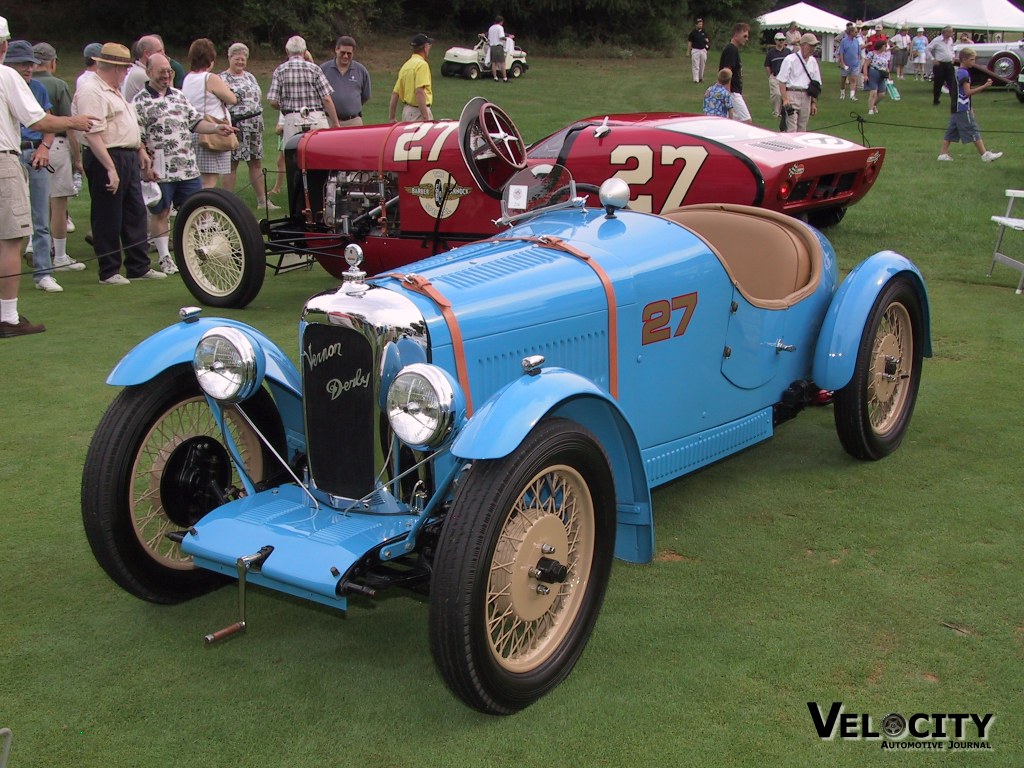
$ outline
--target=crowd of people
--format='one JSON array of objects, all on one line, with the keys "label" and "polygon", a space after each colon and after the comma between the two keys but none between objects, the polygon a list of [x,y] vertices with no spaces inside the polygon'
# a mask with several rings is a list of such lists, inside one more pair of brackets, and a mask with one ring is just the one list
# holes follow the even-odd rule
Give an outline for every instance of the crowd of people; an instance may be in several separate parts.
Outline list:
[{"label": "crowd of people", "polygon": [[[142,35],[130,49],[120,43],[91,43],[83,50],[84,64],[73,91],[56,73],[58,53],[50,43],[12,40],[6,19],[0,19],[0,72],[0,192],[11,204],[0,209],[0,339],[45,331],[19,313],[17,301],[24,241],[35,287],[49,293],[62,293],[54,272],[85,270],[87,264],[67,254],[67,233],[75,227],[68,214],[68,201],[84,184],[90,196],[90,230],[85,239],[94,249],[99,283],[112,286],[130,285],[134,280],[162,280],[178,271],[170,252],[169,223],[173,211],[195,192],[218,185],[234,191],[239,164],[245,163],[258,206],[269,211],[279,208],[269,197],[280,190],[280,181],[267,191],[262,166],[264,155],[264,101],[277,111],[278,171],[283,171],[283,147],[296,133],[318,127],[362,126],[362,111],[372,94],[369,70],[355,59],[356,41],[348,34],[337,37],[332,59],[316,65],[302,36],[291,36],[285,45],[286,60],[274,70],[265,96],[256,77],[247,68],[250,49],[240,42],[227,49],[227,68],[219,68],[216,44],[204,37],[191,42],[186,67],[167,55],[161,38],[154,34]],[[389,119],[394,122],[399,104],[403,121],[432,119],[432,89],[428,57],[433,39],[421,33],[411,39],[412,54],[401,70],[390,98]],[[490,30],[501,45],[504,32],[500,16]],[[151,264],[150,251],[156,251],[158,265]],[[505,72],[496,65],[494,77]]]},{"label": "crowd of people", "polygon": [[[976,59],[970,36],[963,32],[955,42],[962,47],[954,49],[954,29],[948,25],[930,40],[920,26],[912,38],[906,25],[901,25],[890,38],[881,23],[869,28],[859,21],[848,23],[835,48],[840,100],[858,101],[858,92],[867,92],[867,115],[878,115],[880,102],[890,93],[899,98],[894,82],[910,76],[917,80],[931,80],[933,105],[943,104],[942,94],[949,93],[951,115],[938,160],[950,161],[949,147],[952,142],[974,143],[985,163],[999,159],[1003,153],[986,150],[974,114],[971,95],[992,86],[992,79],[972,87],[970,70]],[[814,53],[820,42],[812,32],[801,32],[795,20],[786,31],[775,32],[772,46],[767,49],[763,64],[769,87],[769,102],[773,116],[780,120],[779,131],[807,131],[810,118],[816,114],[823,83],[820,64]],[[750,112],[743,95],[741,48],[749,42],[749,24],[737,23],[721,53],[717,80],[704,93],[704,113],[750,123]],[[701,83],[710,40],[700,17],[686,41],[693,83]]]}]

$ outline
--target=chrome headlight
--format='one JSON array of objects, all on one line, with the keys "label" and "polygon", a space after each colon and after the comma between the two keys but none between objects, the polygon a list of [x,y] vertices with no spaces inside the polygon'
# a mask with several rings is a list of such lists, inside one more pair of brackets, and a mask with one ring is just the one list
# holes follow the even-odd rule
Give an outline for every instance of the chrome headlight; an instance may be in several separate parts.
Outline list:
[{"label": "chrome headlight", "polygon": [[193,366],[201,389],[209,396],[219,401],[238,402],[247,399],[260,387],[265,369],[265,360],[263,350],[251,340],[249,336],[238,330],[230,327],[215,327],[204,333],[197,345],[193,361]]},{"label": "chrome headlight", "polygon": [[461,398],[461,393],[444,370],[434,365],[415,363],[405,367],[397,374],[388,391],[386,404],[388,420],[397,437],[415,450],[424,450],[440,445],[452,429]]}]

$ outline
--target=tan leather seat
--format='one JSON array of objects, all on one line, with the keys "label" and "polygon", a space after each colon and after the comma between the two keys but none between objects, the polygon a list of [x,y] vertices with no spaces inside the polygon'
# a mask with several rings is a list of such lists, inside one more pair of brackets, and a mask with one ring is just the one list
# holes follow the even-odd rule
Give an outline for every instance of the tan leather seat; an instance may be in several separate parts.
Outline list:
[{"label": "tan leather seat", "polygon": [[661,215],[681,225],[705,241],[725,267],[737,289],[754,305],[774,309],[791,306],[814,291],[820,281],[822,265],[821,244],[811,230],[791,217],[776,212],[749,206],[721,204],[703,204],[678,208]]}]

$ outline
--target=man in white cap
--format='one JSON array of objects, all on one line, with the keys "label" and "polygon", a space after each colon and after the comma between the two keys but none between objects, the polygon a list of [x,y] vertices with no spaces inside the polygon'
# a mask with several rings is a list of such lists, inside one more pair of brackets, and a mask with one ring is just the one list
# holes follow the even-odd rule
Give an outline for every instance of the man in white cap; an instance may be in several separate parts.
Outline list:
[{"label": "man in white cap", "polygon": [[816,82],[820,94],[821,74],[817,59],[812,55],[819,40],[811,33],[804,33],[800,40],[799,49],[784,60],[778,77],[782,98],[783,108],[787,115],[787,131],[806,131],[810,116],[815,115],[817,110],[815,97],[809,91],[812,82]]},{"label": "man in white cap", "polygon": [[[55,133],[69,129],[88,130],[95,119],[86,113],[75,117],[59,117],[47,114],[39,105],[24,79],[12,68],[0,66],[0,196],[8,203],[0,207],[0,338],[9,338],[39,333],[45,330],[45,326],[32,323],[18,311],[18,297],[21,248],[24,237],[33,230],[29,211],[28,185],[20,160],[20,126],[24,125],[44,133]],[[10,40],[8,20],[0,16],[0,63],[6,58]]]},{"label": "man in white cap", "polygon": [[781,97],[777,77],[783,61],[790,53],[785,43],[785,34],[781,31],[774,34],[774,47],[767,49],[764,65],[769,79],[769,96],[773,117],[779,118],[781,114]]},{"label": "man in white cap", "polygon": [[284,123],[282,137],[282,146],[286,145],[293,136],[301,132],[308,126],[315,128],[338,127],[339,121],[332,97],[333,89],[320,67],[306,60],[307,45],[303,37],[295,35],[288,39],[285,46],[288,59],[274,70],[266,96],[268,102],[281,113]]}]

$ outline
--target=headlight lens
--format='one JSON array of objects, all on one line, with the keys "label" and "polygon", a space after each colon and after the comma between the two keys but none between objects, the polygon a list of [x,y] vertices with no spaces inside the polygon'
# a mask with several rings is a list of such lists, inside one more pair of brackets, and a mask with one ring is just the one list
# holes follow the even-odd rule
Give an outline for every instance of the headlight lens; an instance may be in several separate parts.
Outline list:
[{"label": "headlight lens", "polygon": [[405,367],[395,378],[387,393],[387,413],[390,425],[399,439],[414,449],[423,450],[438,446],[450,432],[454,421],[456,397],[454,387],[443,370],[428,364],[417,363]]},{"label": "headlight lens", "polygon": [[193,362],[194,369],[201,389],[208,395],[219,401],[238,402],[249,398],[262,383],[262,374],[265,368],[262,349],[255,345],[247,335],[236,329],[228,327],[217,327],[206,332],[197,344]]}]

